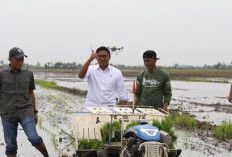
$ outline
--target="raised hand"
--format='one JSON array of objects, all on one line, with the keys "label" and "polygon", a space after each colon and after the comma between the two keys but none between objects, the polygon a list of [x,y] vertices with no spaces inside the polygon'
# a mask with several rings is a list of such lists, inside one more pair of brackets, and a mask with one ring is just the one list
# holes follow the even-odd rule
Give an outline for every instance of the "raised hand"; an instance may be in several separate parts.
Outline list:
[{"label": "raised hand", "polygon": [[96,57],[99,55],[93,51],[95,50],[92,50],[92,55],[91,53],[90,59],[92,62],[95,58],[96,60]]}]

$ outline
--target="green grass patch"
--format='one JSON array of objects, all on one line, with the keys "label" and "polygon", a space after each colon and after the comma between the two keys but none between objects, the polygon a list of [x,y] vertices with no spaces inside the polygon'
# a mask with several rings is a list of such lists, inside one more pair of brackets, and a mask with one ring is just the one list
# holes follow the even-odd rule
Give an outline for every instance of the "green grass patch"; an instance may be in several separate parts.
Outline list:
[{"label": "green grass patch", "polygon": [[53,128],[57,127],[56,123],[55,122],[51,122],[53,123],[50,123],[52,127]]},{"label": "green grass patch", "polygon": [[232,139],[232,125],[231,121],[227,122],[226,122],[220,125],[215,127],[213,130],[214,136],[217,138],[224,139],[222,138],[227,139]]},{"label": "green grass patch", "polygon": [[53,81],[36,80],[35,80],[35,83],[45,88],[50,89],[50,88],[53,89],[59,90],[65,92],[75,94],[82,96],[86,96],[87,95],[87,91],[83,91],[78,89],[72,88],[70,88],[59,86]]},{"label": "green grass patch", "polygon": [[129,129],[130,127],[134,126],[139,125],[139,122],[137,121],[134,121],[130,122],[128,125],[127,123],[126,130],[125,131]]},{"label": "green grass patch", "polygon": [[101,147],[103,147],[103,145],[102,141],[94,139],[90,140],[84,139],[80,139],[79,146],[80,149],[97,149]]},{"label": "green grass patch", "polygon": [[42,120],[40,119],[38,120],[39,128],[42,129],[43,128],[42,125]]},{"label": "green grass patch", "polygon": [[[74,138],[70,138],[72,145],[73,148],[77,148],[76,147],[75,139]],[[71,137],[74,137],[73,131],[71,131],[72,132],[68,135]],[[70,129],[71,129],[71,128],[70,127]]]},{"label": "green grass patch", "polygon": [[58,145],[56,141],[55,136],[54,134],[51,134],[52,137],[51,138],[52,143],[55,150],[58,150]]},{"label": "green grass patch", "polygon": [[180,115],[176,115],[174,119],[175,123],[175,126],[178,128],[182,128],[193,129],[197,128],[197,121],[193,118],[189,116],[182,114]]},{"label": "green grass patch", "polygon": [[219,83],[227,83],[230,81],[226,80],[216,80],[206,79],[192,78],[175,78],[174,80],[186,81],[193,82],[204,82]]},{"label": "green grass patch", "polygon": [[53,81],[49,81],[39,80],[35,80],[35,83],[40,85],[45,88],[49,89],[50,88],[58,88],[58,85]]},{"label": "green grass patch", "polygon": [[[121,125],[119,121],[114,121],[112,124],[112,129],[115,133],[115,138],[111,140],[114,141],[121,141]],[[107,143],[109,140],[109,136],[111,125],[111,123],[106,123],[106,125],[105,123],[101,129],[103,137],[104,142]]]},{"label": "green grass patch", "polygon": [[173,146],[177,139],[177,137],[173,129],[173,124],[174,126],[173,120],[173,118],[172,114],[168,114],[170,115],[163,120],[161,122],[157,120],[153,120],[152,123],[152,125],[157,127],[160,130],[162,130],[168,133],[172,138],[173,143],[171,145],[172,149],[173,148],[175,147]]},{"label": "green grass patch", "polygon": [[[102,141],[94,139],[93,140],[81,139],[80,138],[79,147],[81,149],[95,149],[102,148],[103,146],[103,145]],[[95,152],[84,152],[80,155],[84,157],[88,157],[92,156],[90,157],[95,157],[97,156]]]}]

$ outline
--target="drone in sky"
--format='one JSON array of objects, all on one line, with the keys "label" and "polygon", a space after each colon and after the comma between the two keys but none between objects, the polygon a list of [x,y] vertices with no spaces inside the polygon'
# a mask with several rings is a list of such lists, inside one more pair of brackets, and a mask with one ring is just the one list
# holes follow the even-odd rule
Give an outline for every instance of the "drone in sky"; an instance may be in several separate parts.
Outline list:
[{"label": "drone in sky", "polygon": [[111,52],[111,54],[115,53],[117,56],[119,52],[123,51],[123,47],[118,47],[114,46],[112,47],[107,47]]}]

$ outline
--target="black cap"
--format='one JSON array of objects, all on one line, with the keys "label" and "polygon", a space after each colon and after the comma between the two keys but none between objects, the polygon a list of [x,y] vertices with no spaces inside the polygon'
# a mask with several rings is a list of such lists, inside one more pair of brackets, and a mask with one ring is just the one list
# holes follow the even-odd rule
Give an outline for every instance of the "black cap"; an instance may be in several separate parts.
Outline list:
[{"label": "black cap", "polygon": [[157,58],[156,52],[152,50],[148,50],[143,53],[143,58],[150,58],[155,59],[159,59],[161,58]]},{"label": "black cap", "polygon": [[24,54],[24,52],[19,48],[16,47],[12,48],[9,52],[9,58],[12,57],[17,58],[17,59],[25,56],[26,57],[28,56]]}]

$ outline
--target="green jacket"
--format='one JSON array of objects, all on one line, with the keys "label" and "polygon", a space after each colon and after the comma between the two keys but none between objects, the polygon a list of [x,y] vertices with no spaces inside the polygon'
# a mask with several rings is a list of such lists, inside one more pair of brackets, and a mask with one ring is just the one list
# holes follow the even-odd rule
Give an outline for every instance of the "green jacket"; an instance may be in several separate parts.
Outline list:
[{"label": "green jacket", "polygon": [[169,75],[165,72],[161,70],[158,69],[156,72],[150,72],[147,70],[137,75],[136,82],[136,86],[135,97],[136,95],[139,99],[139,105],[142,106],[153,106],[155,109],[162,108],[164,103],[170,104],[169,103],[171,99],[172,93]]}]

